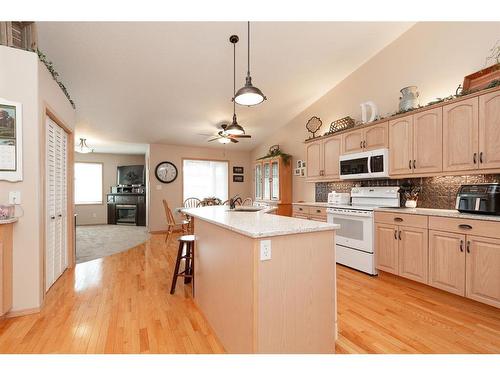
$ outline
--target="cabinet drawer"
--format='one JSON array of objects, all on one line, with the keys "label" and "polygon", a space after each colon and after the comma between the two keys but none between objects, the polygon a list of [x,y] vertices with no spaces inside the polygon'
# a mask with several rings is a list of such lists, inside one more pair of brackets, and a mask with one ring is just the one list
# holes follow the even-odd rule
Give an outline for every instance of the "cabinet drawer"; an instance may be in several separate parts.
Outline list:
[{"label": "cabinet drawer", "polygon": [[310,207],[308,206],[293,205],[293,213],[302,214],[308,215],[310,211]]},{"label": "cabinet drawer", "polygon": [[309,207],[309,212],[311,215],[318,216],[324,216],[326,219],[326,208],[324,207]]},{"label": "cabinet drawer", "polygon": [[295,218],[305,219],[309,219],[309,216],[304,214],[299,214],[301,213],[294,212],[292,216]]},{"label": "cabinet drawer", "polygon": [[379,223],[394,224],[404,226],[420,228],[428,228],[428,216],[421,215],[403,214],[388,212],[375,212],[375,222]]},{"label": "cabinet drawer", "polygon": [[440,217],[431,216],[429,219],[429,227],[430,229],[448,232],[480,236],[494,238],[500,238],[500,222],[492,221],[478,220],[464,219]]}]

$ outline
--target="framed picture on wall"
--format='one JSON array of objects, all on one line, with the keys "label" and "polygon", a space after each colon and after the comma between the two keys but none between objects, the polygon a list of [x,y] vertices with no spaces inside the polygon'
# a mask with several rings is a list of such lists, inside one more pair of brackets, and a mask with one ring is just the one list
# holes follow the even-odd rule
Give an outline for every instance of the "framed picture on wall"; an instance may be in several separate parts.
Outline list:
[{"label": "framed picture on wall", "polygon": [[301,174],[301,169],[299,168],[295,168],[294,171],[294,175],[296,176],[300,176]]},{"label": "framed picture on wall", "polygon": [[242,175],[233,175],[233,182],[244,182],[244,176]]},{"label": "framed picture on wall", "polygon": [[233,174],[243,174],[244,172],[244,167],[241,167],[233,166]]},{"label": "framed picture on wall", "polygon": [[15,181],[22,181],[22,107],[21,103],[13,102],[0,98],[0,180]]}]

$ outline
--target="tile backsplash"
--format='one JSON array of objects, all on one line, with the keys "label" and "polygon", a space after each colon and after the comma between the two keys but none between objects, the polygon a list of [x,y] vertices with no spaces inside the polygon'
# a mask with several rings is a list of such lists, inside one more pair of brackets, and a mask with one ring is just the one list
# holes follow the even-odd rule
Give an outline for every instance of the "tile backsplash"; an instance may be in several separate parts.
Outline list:
[{"label": "tile backsplash", "polygon": [[427,208],[454,209],[455,205],[456,194],[461,184],[500,182],[500,174],[490,174],[488,175],[443,176],[394,180],[385,179],[379,180],[345,181],[339,182],[320,182],[315,184],[315,197],[317,202],[326,202],[328,193],[332,191],[341,192],[350,192],[351,188],[355,186],[399,186],[406,181],[415,186],[420,186],[421,190],[418,201],[418,207]]}]

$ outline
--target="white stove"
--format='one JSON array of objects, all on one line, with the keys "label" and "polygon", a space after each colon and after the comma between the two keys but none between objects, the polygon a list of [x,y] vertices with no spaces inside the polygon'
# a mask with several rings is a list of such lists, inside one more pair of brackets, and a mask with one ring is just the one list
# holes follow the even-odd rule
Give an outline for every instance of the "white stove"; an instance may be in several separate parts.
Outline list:
[{"label": "white stove", "polygon": [[374,247],[374,228],[373,209],[380,207],[400,207],[400,199],[398,191],[399,187],[356,187],[351,189],[351,197],[352,201],[350,205],[343,205],[329,204],[327,210],[327,222],[340,224],[341,228],[336,233],[336,262],[372,275],[376,275]]}]

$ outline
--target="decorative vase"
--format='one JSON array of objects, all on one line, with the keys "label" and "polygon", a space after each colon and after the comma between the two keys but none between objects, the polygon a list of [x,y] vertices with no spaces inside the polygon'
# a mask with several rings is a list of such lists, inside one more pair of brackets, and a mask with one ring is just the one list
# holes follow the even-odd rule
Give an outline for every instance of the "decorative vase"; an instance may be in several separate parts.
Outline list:
[{"label": "decorative vase", "polygon": [[419,103],[418,96],[419,98],[419,93],[416,86],[409,86],[400,90],[402,96],[400,97],[399,108],[400,111],[407,111],[418,107]]},{"label": "decorative vase", "polygon": [[405,205],[405,207],[410,208],[416,208],[417,204],[417,201],[415,200],[406,200]]}]

